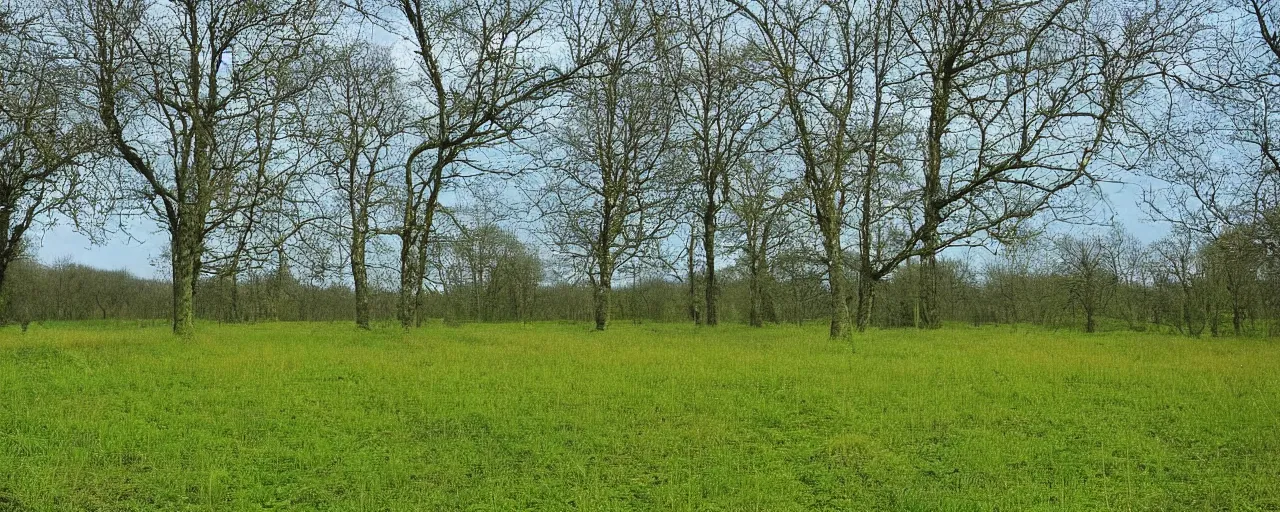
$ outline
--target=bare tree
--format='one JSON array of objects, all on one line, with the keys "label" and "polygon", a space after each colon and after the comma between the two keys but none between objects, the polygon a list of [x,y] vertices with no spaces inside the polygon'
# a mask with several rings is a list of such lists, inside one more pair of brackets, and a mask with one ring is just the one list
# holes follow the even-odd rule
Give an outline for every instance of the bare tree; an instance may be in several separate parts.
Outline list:
[{"label": "bare tree", "polygon": [[1280,69],[1280,51],[1275,30],[1277,7],[1268,0],[1250,0],[1229,4],[1216,17],[1216,23],[1194,62],[1176,69],[1177,88],[1170,93],[1168,103],[1146,120],[1153,153],[1145,160],[1147,173],[1158,181],[1144,193],[1144,204],[1154,217],[1210,239],[1237,228],[1259,235],[1255,240],[1276,249],[1280,233],[1276,212],[1280,210],[1280,156],[1275,135],[1280,126],[1280,90],[1274,80]]},{"label": "bare tree", "polygon": [[1177,231],[1172,235],[1154,244],[1154,251],[1157,256],[1154,265],[1162,278],[1176,287],[1179,298],[1180,323],[1176,324],[1178,330],[1192,336],[1199,336],[1204,328],[1206,319],[1201,313],[1203,267],[1197,253],[1198,249],[1193,233],[1185,231]]},{"label": "bare tree", "polygon": [[1220,234],[1202,249],[1209,284],[1222,295],[1220,302],[1224,302],[1231,318],[1233,335],[1240,336],[1246,331],[1246,320],[1257,316],[1262,296],[1259,278],[1273,262],[1269,261],[1265,245],[1259,241],[1261,237],[1244,227],[1237,227]]},{"label": "bare tree", "polygon": [[546,222],[550,241],[556,250],[574,261],[593,287],[595,328],[604,331],[609,321],[614,273],[671,232],[678,195],[675,185],[672,152],[675,90],[666,82],[655,36],[660,17],[639,0],[602,0],[596,41],[588,43],[603,48],[595,77],[575,84],[570,92],[571,106],[566,109],[563,124],[552,132],[542,193],[537,203]]},{"label": "bare tree", "polygon": [[1140,330],[1139,322],[1146,322],[1144,307],[1149,301],[1148,297],[1151,285],[1147,270],[1150,266],[1151,250],[1120,225],[1116,223],[1104,238],[1106,246],[1105,255],[1107,268],[1116,278],[1117,289],[1115,302],[1119,305],[1120,313],[1131,330]]},{"label": "bare tree", "polygon": [[856,158],[860,158],[861,175],[855,179],[858,246],[858,283],[855,325],[860,333],[869,326],[875,300],[875,285],[915,253],[916,242],[909,227],[915,195],[906,169],[907,157],[917,135],[907,120],[910,107],[918,93],[910,87],[915,71],[910,67],[909,50],[905,34],[911,28],[902,26],[896,16],[900,4],[898,0],[872,0],[867,3],[868,18],[862,29],[865,38],[868,70],[862,86],[869,93],[860,96],[854,107],[860,122],[859,134],[861,142]]},{"label": "bare tree", "polygon": [[322,172],[341,204],[343,222],[339,222],[338,230],[344,235],[355,296],[355,322],[359,328],[368,329],[370,320],[368,250],[370,240],[380,232],[380,212],[389,206],[392,200],[388,190],[395,171],[400,169],[402,137],[408,120],[404,107],[405,103],[404,90],[389,49],[362,42],[346,45],[333,54],[330,70],[314,89],[317,103],[307,138],[322,166]]},{"label": "bare tree", "polygon": [[998,237],[1032,216],[1046,211],[1060,217],[1081,214],[1088,195],[1071,192],[1093,192],[1102,164],[1115,161],[1122,130],[1128,127],[1125,111],[1181,55],[1200,28],[1201,8],[1191,3],[1155,4],[1132,10],[1071,0],[1028,2],[999,2],[921,0],[902,10],[904,22],[917,29],[906,31],[922,67],[922,79],[929,94],[922,194],[922,220],[919,230],[926,273],[921,294],[925,326],[939,326],[934,279],[928,276],[941,249],[979,235]]},{"label": "bare tree", "polygon": [[1106,307],[1114,292],[1115,276],[1108,267],[1108,248],[1103,238],[1096,236],[1079,237],[1063,236],[1056,241],[1059,257],[1060,268],[1067,279],[1067,287],[1071,303],[1079,307],[1085,316],[1084,331],[1090,333],[1097,330],[1096,318]]},{"label": "bare tree", "polygon": [[439,283],[458,316],[481,321],[526,320],[531,298],[542,277],[541,263],[535,253],[517,238],[515,234],[501,227],[484,211],[473,211],[464,216],[445,211],[452,222],[452,229],[443,231],[439,237]]},{"label": "bare tree", "polygon": [[230,126],[258,109],[280,104],[278,100],[299,95],[311,84],[308,75],[311,49],[331,26],[326,4],[318,1],[279,3],[232,3],[204,0],[184,0],[160,4],[136,0],[67,0],[63,10],[68,38],[91,79],[92,102],[113,149],[133,173],[122,186],[139,207],[136,212],[155,216],[169,233],[173,292],[173,330],[180,335],[193,332],[192,300],[207,237],[246,203],[235,191],[235,184],[247,182],[245,166],[226,164],[242,160],[227,153],[258,149],[224,142]]},{"label": "bare tree", "polygon": [[762,154],[743,163],[739,171],[732,173],[728,204],[737,221],[730,228],[737,232],[748,280],[748,321],[750,325],[758,327],[763,325],[768,307],[772,257],[786,244],[789,230],[795,227],[795,221],[789,206],[801,191],[789,187],[790,178],[782,172],[776,158],[771,158]]},{"label": "bare tree", "polygon": [[194,277],[198,280],[207,275],[230,284],[230,303],[225,320],[236,322],[244,320],[239,299],[239,283],[243,275],[275,266],[277,273],[284,272],[286,259],[294,263],[314,260],[315,252],[303,250],[311,240],[315,223],[325,217],[321,207],[312,149],[306,142],[305,123],[307,104],[306,95],[293,92],[282,94],[282,88],[296,88],[297,79],[313,83],[322,76],[319,69],[331,64],[323,61],[323,49],[315,48],[314,60],[303,61],[299,76],[268,76],[246,96],[242,114],[228,118],[216,127],[219,146],[230,149],[214,152],[214,166],[241,177],[230,186],[229,201],[214,203],[208,215],[204,246]]},{"label": "bare tree", "polygon": [[697,205],[703,254],[704,280],[705,325],[715,326],[719,320],[717,300],[720,290],[716,274],[717,236],[720,212],[727,201],[731,185],[730,174],[742,166],[746,155],[758,141],[756,136],[772,119],[771,99],[758,79],[759,69],[753,69],[744,38],[734,31],[734,8],[721,0],[695,0],[680,5],[688,10],[679,14],[680,30],[678,38],[683,59],[679,74],[678,92],[679,126],[687,135],[686,143],[697,169]]},{"label": "bare tree", "polygon": [[909,66],[906,30],[896,17],[900,4],[895,0],[826,2],[737,2],[743,13],[761,30],[761,49],[774,69],[775,85],[783,94],[798,156],[806,170],[805,180],[828,262],[828,287],[832,294],[832,335],[840,335],[847,315],[849,299],[844,291],[844,226],[851,226],[859,234],[856,269],[858,274],[856,327],[863,331],[870,322],[875,284],[920,250],[916,246],[918,235],[902,224],[911,216],[910,200],[919,195],[911,190],[904,164],[912,136],[908,113],[915,92],[908,86],[918,72]]},{"label": "bare tree", "polygon": [[63,46],[51,29],[49,13],[35,7],[24,8],[7,2],[0,4],[0,293],[4,288],[8,267],[23,254],[25,237],[34,226],[56,212],[73,218],[85,204],[80,200],[87,187],[85,165],[98,142],[91,118],[75,102],[79,78],[63,53]]},{"label": "bare tree", "polygon": [[[521,140],[531,135],[543,121],[540,115],[547,102],[575,78],[592,59],[593,48],[580,48],[566,53],[555,51],[557,44],[582,35],[574,33],[580,22],[571,4],[562,11],[551,0],[389,0],[384,3],[371,2],[361,8],[392,33],[399,34],[413,45],[417,68],[413,104],[421,113],[411,124],[411,132],[422,139],[411,147],[404,162],[401,219],[397,234],[400,240],[400,297],[397,310],[402,327],[414,325],[420,313],[430,234],[443,191],[453,181],[477,174],[512,171],[487,164],[480,153],[504,143]],[[564,39],[555,33],[562,29]]]},{"label": "bare tree", "polygon": [[862,142],[855,133],[858,124],[854,116],[854,105],[862,91],[859,75],[866,62],[865,12],[851,0],[834,2],[765,0],[731,0],[745,18],[755,27],[758,34],[753,47],[770,66],[769,79],[780,94],[792,140],[789,145],[803,168],[803,181],[812,210],[812,217],[821,234],[830,310],[830,337],[845,337],[848,312],[846,297],[843,236],[851,160]]}]

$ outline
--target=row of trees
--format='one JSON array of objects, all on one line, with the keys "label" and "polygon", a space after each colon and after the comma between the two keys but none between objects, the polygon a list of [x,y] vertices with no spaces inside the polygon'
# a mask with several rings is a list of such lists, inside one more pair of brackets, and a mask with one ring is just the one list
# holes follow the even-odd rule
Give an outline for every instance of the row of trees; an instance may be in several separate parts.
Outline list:
[{"label": "row of trees", "polygon": [[1145,245],[1121,230],[1081,236],[1062,236],[1050,242],[1025,246],[1010,252],[983,271],[983,301],[987,309],[974,312],[974,321],[1023,322],[1057,326],[1076,325],[1088,333],[1098,330],[1109,321],[1113,328],[1143,330],[1155,327],[1194,336],[1207,332],[1213,335],[1280,335],[1280,277],[1273,256],[1268,257],[1260,244],[1234,233],[1201,244],[1184,232]]},{"label": "row of trees", "polygon": [[[945,305],[938,311],[944,321],[971,324],[1038,325],[1057,329],[1159,331],[1196,336],[1280,336],[1280,275],[1251,248],[1229,247],[1241,237],[1201,245],[1180,234],[1146,245],[1119,228],[1090,234],[1038,237],[975,264],[970,259],[944,258],[940,262],[938,293]],[[474,321],[589,321],[594,317],[593,288],[587,285],[540,284],[539,260],[508,231],[486,225],[460,237],[432,256],[433,265],[443,270],[430,279],[439,283],[423,296],[427,309],[447,323]],[[63,262],[46,267],[23,261],[15,265],[8,296],[16,307],[10,313],[19,320],[154,319],[168,314],[167,284]],[[223,322],[278,320],[348,321],[356,300],[353,289],[278,271],[250,275],[235,284],[212,277],[203,279],[195,303],[197,316]],[[756,282],[745,259],[723,268],[720,301],[727,321],[801,323],[822,320],[825,301],[824,266],[816,252],[796,245],[778,252]],[[680,321],[689,317],[689,305],[702,296],[652,270],[632,277],[616,291],[610,314],[631,321]],[[918,283],[925,269],[912,261],[881,284],[877,304],[869,315],[871,325],[889,328],[921,325],[922,303]],[[369,291],[374,321],[395,321],[396,290],[391,287]],[[856,285],[856,266],[851,262],[844,271]],[[696,270],[694,279],[705,284],[706,273]],[[845,297],[846,302],[856,302],[854,291]]]},{"label": "row of trees", "polygon": [[[105,237],[111,219],[142,215],[167,232],[174,332],[190,334],[197,311],[229,320],[260,318],[263,282],[282,284],[301,274],[327,284],[350,282],[354,322],[367,329],[390,288],[397,322],[409,328],[430,314],[487,320],[535,317],[536,299],[550,281],[589,286],[595,328],[604,330],[622,303],[613,298],[615,283],[682,282],[688,317],[713,326],[721,320],[730,282],[744,284],[746,320],[758,325],[785,311],[825,311],[832,338],[876,324],[877,315],[910,303],[911,324],[931,329],[950,316],[943,293],[985,291],[989,280],[957,280],[940,257],[963,246],[1012,251],[1043,225],[1095,215],[1103,181],[1141,176],[1160,181],[1143,199],[1150,213],[1175,223],[1191,255],[1208,246],[1234,260],[1256,258],[1255,279],[1274,268],[1280,186],[1268,130],[1280,47],[1273,34],[1274,12],[1268,4],[1220,5],[1208,1],[958,0],[325,0],[50,0],[0,6],[2,150],[0,285],[29,228],[56,211]],[[1098,286],[1081,284],[1072,300],[1092,317]],[[1077,240],[1072,246],[1091,269],[1094,250]],[[555,255],[551,278],[543,271],[543,248]],[[512,232],[515,226],[541,242],[532,248]],[[195,300],[202,287],[222,305]],[[494,181],[513,186],[485,193]]]}]

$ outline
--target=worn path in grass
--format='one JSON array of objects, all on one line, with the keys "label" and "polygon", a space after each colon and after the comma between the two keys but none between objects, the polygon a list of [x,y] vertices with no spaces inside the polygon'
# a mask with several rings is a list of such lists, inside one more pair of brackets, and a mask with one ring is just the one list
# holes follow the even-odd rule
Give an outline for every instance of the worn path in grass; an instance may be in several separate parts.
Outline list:
[{"label": "worn path in grass", "polygon": [[926,333],[907,330],[867,333],[850,345],[824,340],[823,329],[619,325],[607,333],[591,333],[582,325],[474,325],[360,333],[344,324],[203,325],[194,340],[177,340],[160,327],[69,325],[0,330],[0,510],[768,510],[1280,510],[1280,343],[1264,340],[1192,340],[1160,335],[1055,333],[1004,328],[955,328]]}]

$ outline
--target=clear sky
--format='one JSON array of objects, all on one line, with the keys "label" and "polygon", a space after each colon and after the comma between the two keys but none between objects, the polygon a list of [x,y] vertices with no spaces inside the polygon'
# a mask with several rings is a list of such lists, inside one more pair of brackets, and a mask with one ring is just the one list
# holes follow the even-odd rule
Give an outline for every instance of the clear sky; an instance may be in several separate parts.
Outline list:
[{"label": "clear sky", "polygon": [[168,242],[166,234],[158,231],[160,226],[143,221],[129,229],[129,233],[115,233],[101,245],[94,245],[89,238],[77,232],[69,223],[60,222],[42,233],[33,235],[31,240],[37,247],[35,253],[42,263],[52,263],[66,259],[79,263],[107,270],[126,270],[137,276],[152,278],[168,278],[152,264],[154,259],[161,256]]}]

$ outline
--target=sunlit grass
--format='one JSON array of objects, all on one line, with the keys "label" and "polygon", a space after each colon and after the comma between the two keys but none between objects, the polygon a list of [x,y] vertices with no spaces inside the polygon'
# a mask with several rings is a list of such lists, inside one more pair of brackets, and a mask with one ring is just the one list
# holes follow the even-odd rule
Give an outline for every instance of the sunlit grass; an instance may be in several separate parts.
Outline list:
[{"label": "sunlit grass", "polygon": [[11,327],[0,332],[0,510],[513,510],[886,510],[1275,510],[1280,508],[1280,344],[1264,340],[1194,340],[1154,334],[1089,335],[1003,328],[953,328],[928,334],[909,330],[870,332],[850,344],[827,341],[822,327],[717,328],[619,323],[607,334],[565,324],[436,326],[405,334],[389,327],[364,334],[345,324],[202,325],[195,340],[175,340],[162,325],[112,324]]}]

